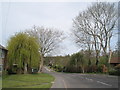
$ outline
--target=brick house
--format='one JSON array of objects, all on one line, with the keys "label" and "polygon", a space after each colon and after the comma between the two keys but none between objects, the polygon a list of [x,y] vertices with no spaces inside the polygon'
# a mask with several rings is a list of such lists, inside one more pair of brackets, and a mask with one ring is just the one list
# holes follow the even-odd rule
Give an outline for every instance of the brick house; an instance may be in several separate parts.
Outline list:
[{"label": "brick house", "polygon": [[8,50],[4,47],[1,45],[0,46],[0,71],[7,69],[6,68],[7,56],[7,54]]}]

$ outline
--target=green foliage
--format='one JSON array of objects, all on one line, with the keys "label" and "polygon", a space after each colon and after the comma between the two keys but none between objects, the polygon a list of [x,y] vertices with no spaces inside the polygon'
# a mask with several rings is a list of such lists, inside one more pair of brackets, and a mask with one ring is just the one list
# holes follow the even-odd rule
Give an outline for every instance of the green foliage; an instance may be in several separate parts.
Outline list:
[{"label": "green foliage", "polygon": [[96,65],[92,65],[90,66],[86,66],[85,70],[86,69],[85,71],[88,73],[92,73],[95,72],[93,73],[97,72],[97,66]]},{"label": "green foliage", "polygon": [[108,73],[111,75],[115,75],[120,76],[120,64],[116,65],[118,66],[112,67],[110,68]]},{"label": "green foliage", "polygon": [[[45,64],[49,66],[56,71],[60,72],[64,71],[62,72],[69,72],[73,73],[71,72],[76,73],[74,72],[79,73],[77,72],[82,73],[84,69],[85,74],[86,73],[108,73],[109,66],[107,61],[106,56],[102,55],[104,56],[100,56],[99,63],[98,65],[95,65],[95,58],[93,54],[95,53],[92,53],[91,57],[88,57],[87,51],[82,51],[77,53],[76,53],[70,56],[63,56],[49,57],[45,57],[46,61],[45,59]],[[116,71],[120,70],[119,68],[120,66],[116,66],[115,68],[117,69],[115,69]],[[91,60],[91,64],[89,64],[89,60]],[[114,67],[111,67],[112,70]],[[110,69],[109,71],[111,72]]]},{"label": "green foliage", "polygon": [[109,75],[116,75],[120,76],[120,71],[114,69],[110,69],[112,70],[109,70]]},{"label": "green foliage", "polygon": [[52,66],[54,70],[58,72],[62,72],[63,70],[63,66],[59,65],[54,65]]},{"label": "green foliage", "polygon": [[36,41],[36,39],[26,34],[22,33],[19,33],[15,35],[16,36],[11,37],[9,41],[8,40],[8,44],[7,48],[9,52],[8,53],[8,57],[7,55],[8,59],[8,64],[9,68],[14,69],[13,66],[13,64],[17,64],[17,68],[21,69],[20,70],[24,68],[24,67],[26,63],[29,67],[33,68],[37,68],[39,65],[40,59],[40,55],[38,49],[39,51],[39,47]]},{"label": "green foliage", "polygon": [[98,72],[102,73],[103,71],[103,65],[101,64],[100,63],[97,67],[97,72]]},{"label": "green foliage", "polygon": [[120,71],[120,65],[119,63],[116,67],[115,65],[115,69]]},{"label": "green foliage", "polygon": [[73,54],[70,59],[70,65],[74,65],[73,66],[75,65],[78,66],[80,63],[82,65],[84,63],[83,58],[83,54],[79,53],[75,53],[77,54]]},{"label": "green foliage", "polygon": [[99,64],[102,64],[107,65],[108,64],[106,56],[101,56],[100,59]]},{"label": "green foliage", "polygon": [[6,76],[8,73],[8,71],[4,71],[6,70],[2,71],[2,76]]},{"label": "green foliage", "polygon": [[51,64],[55,65],[53,66],[58,65],[63,67],[66,66],[69,61],[70,56],[58,56],[54,57],[45,57],[45,63],[44,61],[45,65],[50,65],[51,67],[50,63]]},{"label": "green foliage", "polygon": [[86,64],[86,59],[85,61],[84,54],[81,52],[77,52],[79,53],[73,54],[70,58],[70,60],[67,66],[67,72],[84,72],[84,68]]},{"label": "green foliage", "polygon": [[66,71],[66,67],[68,64],[70,60],[70,56],[68,54],[67,56],[63,56],[49,57],[45,57],[45,65],[49,66],[50,68],[56,71],[61,72],[65,72]]}]

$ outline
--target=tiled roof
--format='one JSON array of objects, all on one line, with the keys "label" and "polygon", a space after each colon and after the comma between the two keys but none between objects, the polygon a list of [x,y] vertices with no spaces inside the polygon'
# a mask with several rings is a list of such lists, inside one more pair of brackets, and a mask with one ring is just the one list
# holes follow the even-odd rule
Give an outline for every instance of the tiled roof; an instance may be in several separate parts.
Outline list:
[{"label": "tiled roof", "polygon": [[110,61],[111,65],[113,63],[119,63],[120,65],[120,57],[112,57]]}]

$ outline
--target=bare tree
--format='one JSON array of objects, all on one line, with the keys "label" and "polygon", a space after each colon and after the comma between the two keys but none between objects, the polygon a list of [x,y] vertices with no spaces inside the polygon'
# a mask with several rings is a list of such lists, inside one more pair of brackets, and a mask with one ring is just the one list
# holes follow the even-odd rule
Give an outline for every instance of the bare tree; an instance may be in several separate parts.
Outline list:
[{"label": "bare tree", "polygon": [[73,21],[73,29],[74,27],[73,32],[76,37],[77,37],[76,41],[77,39],[80,43],[81,45],[81,43],[86,46],[87,45],[88,50],[92,49],[94,44],[94,48],[96,53],[96,65],[97,65],[99,60],[97,59],[99,59],[99,55],[101,48],[100,42],[99,41],[97,37],[96,38],[96,34],[98,34],[97,30],[96,32],[96,27],[93,25],[91,24],[94,22],[91,21],[91,17],[87,11],[84,11],[80,13]]},{"label": "bare tree", "polygon": [[44,59],[44,57],[48,55],[48,54],[52,52],[59,47],[59,43],[63,40],[63,33],[55,29],[51,28],[47,28],[34,26],[31,30],[27,30],[27,32],[28,34],[33,36],[37,38],[38,39],[38,43],[40,47],[40,51],[39,49],[41,56],[41,62],[39,70],[41,72],[43,67]]},{"label": "bare tree", "polygon": [[[107,52],[109,51],[109,53],[112,51],[111,50],[110,45],[110,41],[112,37],[114,34],[113,30],[114,31],[115,30],[117,23],[116,25],[118,17],[117,8],[114,3],[110,4],[112,3],[97,3],[95,4],[89,8],[88,7],[88,12],[89,12],[91,16],[94,21],[94,24],[98,33],[97,35],[96,33],[96,37],[99,39],[100,43],[106,57],[107,56],[108,58]],[[110,53],[109,55],[110,58],[111,56],[111,54]]]},{"label": "bare tree", "polygon": [[118,18],[117,15],[117,9],[114,3],[108,3],[103,2],[99,3],[96,3],[91,6],[85,11],[81,12],[73,21],[74,25],[74,28],[80,32],[82,32],[82,34],[84,34],[88,36],[89,34],[91,37],[91,39],[94,45],[94,48],[96,52],[96,64],[97,66],[99,59],[98,61],[99,57],[99,56],[101,49],[103,50],[106,57],[108,56],[107,54],[108,48],[110,52],[111,48],[110,50],[110,41],[113,35],[113,31],[116,25],[116,22]]},{"label": "bare tree", "polygon": [[88,55],[89,61],[88,65],[91,65],[91,57],[92,53],[91,52],[93,48],[93,42],[91,40],[91,36],[86,34],[81,31],[80,31],[75,28],[73,28],[72,32],[74,36],[75,43],[79,46],[87,50],[88,51]]}]

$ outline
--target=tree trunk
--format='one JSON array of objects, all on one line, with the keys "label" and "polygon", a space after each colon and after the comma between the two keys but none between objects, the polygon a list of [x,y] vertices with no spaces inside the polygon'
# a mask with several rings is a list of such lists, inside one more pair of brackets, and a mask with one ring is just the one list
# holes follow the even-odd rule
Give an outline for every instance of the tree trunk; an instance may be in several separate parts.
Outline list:
[{"label": "tree trunk", "polygon": [[84,73],[84,67],[82,67],[82,73]]},{"label": "tree trunk", "polygon": [[104,54],[106,58],[107,59],[108,59],[107,50],[106,48],[103,48]]},{"label": "tree trunk", "polygon": [[96,58],[96,65],[98,65],[99,61],[98,62],[98,58]]},{"label": "tree trunk", "polygon": [[97,52],[96,54],[96,65],[98,65],[99,61],[99,56]]},{"label": "tree trunk", "polygon": [[24,67],[24,74],[28,73],[27,72],[27,64],[25,64]]},{"label": "tree trunk", "polygon": [[112,53],[110,45],[110,38],[112,37],[109,37],[108,43],[109,55],[108,63],[110,63],[111,58],[112,54]]},{"label": "tree trunk", "polygon": [[112,53],[111,49],[109,53],[109,58],[108,62],[109,64],[111,59]]},{"label": "tree trunk", "polygon": [[45,57],[41,56],[41,60],[39,70],[39,72],[42,72],[44,60],[44,58]]}]

